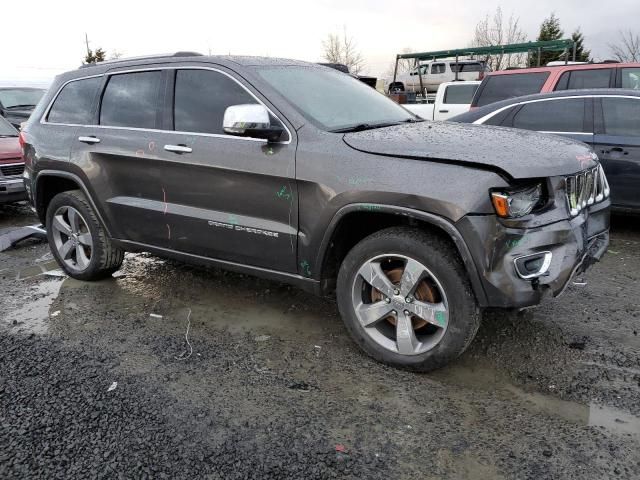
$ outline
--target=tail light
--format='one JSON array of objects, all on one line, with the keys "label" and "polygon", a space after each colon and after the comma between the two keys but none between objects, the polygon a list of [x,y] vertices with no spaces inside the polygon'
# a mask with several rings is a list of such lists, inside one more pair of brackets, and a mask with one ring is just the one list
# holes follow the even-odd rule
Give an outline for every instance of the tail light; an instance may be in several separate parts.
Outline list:
[{"label": "tail light", "polygon": [[26,141],[24,131],[20,131],[19,133],[18,140],[20,147],[22,151],[22,158],[24,162],[25,156],[25,147]]}]

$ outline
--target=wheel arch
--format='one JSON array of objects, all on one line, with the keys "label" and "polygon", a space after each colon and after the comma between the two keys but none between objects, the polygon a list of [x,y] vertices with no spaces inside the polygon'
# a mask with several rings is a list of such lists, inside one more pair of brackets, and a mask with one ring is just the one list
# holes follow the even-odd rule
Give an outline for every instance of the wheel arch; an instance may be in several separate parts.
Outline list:
[{"label": "wheel arch", "polygon": [[102,217],[88,189],[85,184],[79,176],[70,172],[55,170],[43,170],[37,173],[35,182],[34,205],[37,214],[42,224],[46,226],[46,214],[47,208],[51,200],[58,194],[67,191],[80,189],[83,192],[102,225],[109,235],[108,226]]},{"label": "wheel arch", "polygon": [[316,260],[316,265],[320,265],[320,280],[323,293],[330,291],[335,285],[335,279],[341,262],[349,251],[360,241],[375,232],[393,226],[413,226],[423,229],[440,236],[453,245],[462,260],[470,280],[471,285],[479,305],[486,306],[488,302],[478,270],[468,247],[462,236],[454,225],[446,219],[437,215],[409,208],[379,204],[366,204],[358,203],[345,206],[336,212],[324,234]]}]

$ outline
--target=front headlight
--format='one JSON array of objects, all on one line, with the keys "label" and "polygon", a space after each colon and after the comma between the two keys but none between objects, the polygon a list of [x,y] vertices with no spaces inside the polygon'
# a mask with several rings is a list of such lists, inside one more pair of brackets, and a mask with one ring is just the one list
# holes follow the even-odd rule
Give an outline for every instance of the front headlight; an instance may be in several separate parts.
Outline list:
[{"label": "front headlight", "polygon": [[520,190],[508,191],[504,190],[491,192],[491,200],[497,215],[504,218],[519,218],[527,215],[540,203],[543,196],[542,184],[539,184],[532,187]]}]

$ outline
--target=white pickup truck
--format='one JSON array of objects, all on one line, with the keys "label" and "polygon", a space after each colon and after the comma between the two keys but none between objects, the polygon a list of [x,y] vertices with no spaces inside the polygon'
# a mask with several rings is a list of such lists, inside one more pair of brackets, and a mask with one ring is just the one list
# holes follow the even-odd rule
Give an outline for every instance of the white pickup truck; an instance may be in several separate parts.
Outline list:
[{"label": "white pickup truck", "polygon": [[[443,83],[453,81],[481,81],[489,70],[484,62],[475,60],[461,60],[457,62],[456,61],[433,61],[420,64],[420,69],[422,76],[422,87],[428,92],[436,92],[439,86]],[[417,66],[405,73],[398,74],[395,80],[388,78],[385,91],[389,93],[412,92],[419,93],[421,88],[420,79]]]},{"label": "white pickup truck", "polygon": [[438,89],[434,99],[427,98],[427,102],[421,103],[412,103],[402,104],[402,106],[424,119],[442,121],[457,115],[468,111],[473,97],[478,87],[481,82],[477,81],[449,82],[441,84]]}]

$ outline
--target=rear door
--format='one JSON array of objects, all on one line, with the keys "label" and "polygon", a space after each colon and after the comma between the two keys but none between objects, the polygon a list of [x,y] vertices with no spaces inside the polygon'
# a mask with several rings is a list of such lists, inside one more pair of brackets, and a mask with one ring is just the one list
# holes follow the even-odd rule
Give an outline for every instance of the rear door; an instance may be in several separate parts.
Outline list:
[{"label": "rear door", "polygon": [[565,136],[591,145],[593,141],[592,115],[592,98],[574,98],[554,98],[531,102],[524,104],[511,116],[506,118],[507,126],[528,130],[532,130]]},{"label": "rear door", "polygon": [[640,97],[622,97],[604,96],[596,100],[596,131],[594,147],[601,161],[611,188],[611,198],[614,206],[624,208],[640,209]]},{"label": "rear door", "polygon": [[167,229],[163,242],[172,249],[187,253],[289,272],[296,272],[297,226],[297,191],[295,179],[295,139],[290,132],[295,131],[271,112],[271,122],[284,124],[285,131],[279,143],[268,143],[264,140],[228,135],[223,131],[222,124],[225,111],[231,105],[265,103],[234,73],[221,67],[212,69],[185,66],[169,72],[166,102],[169,115],[165,120],[166,133],[162,142],[157,145],[159,157],[163,159],[164,166],[159,178],[164,199],[161,226]]}]

